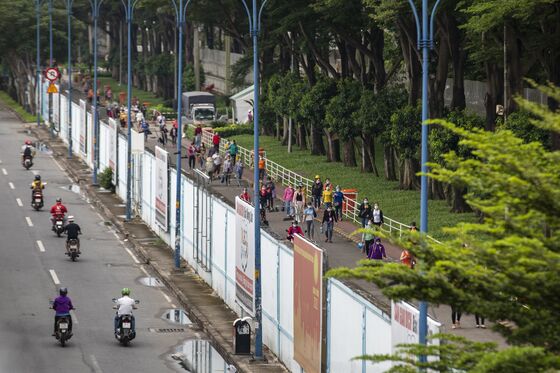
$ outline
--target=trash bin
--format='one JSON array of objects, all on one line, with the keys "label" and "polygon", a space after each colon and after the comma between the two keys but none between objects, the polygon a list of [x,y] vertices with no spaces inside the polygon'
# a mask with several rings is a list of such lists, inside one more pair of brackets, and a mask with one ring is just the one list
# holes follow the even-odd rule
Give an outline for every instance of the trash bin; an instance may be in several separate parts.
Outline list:
[{"label": "trash bin", "polygon": [[234,354],[251,354],[251,327],[249,323],[250,317],[236,319],[233,323],[234,343]]},{"label": "trash bin", "polygon": [[358,199],[358,193],[357,189],[343,189],[342,191],[344,195],[343,204],[342,209],[343,213],[348,213],[348,211],[353,211],[353,210],[358,208],[359,204]]}]

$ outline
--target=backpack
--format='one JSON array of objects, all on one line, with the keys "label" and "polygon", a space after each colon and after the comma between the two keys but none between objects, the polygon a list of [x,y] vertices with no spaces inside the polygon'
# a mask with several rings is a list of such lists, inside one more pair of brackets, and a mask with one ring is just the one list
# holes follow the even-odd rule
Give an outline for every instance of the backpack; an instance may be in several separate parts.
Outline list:
[{"label": "backpack", "polygon": [[26,157],[30,157],[32,156],[32,152],[31,147],[29,147],[29,146],[25,148],[23,154]]}]

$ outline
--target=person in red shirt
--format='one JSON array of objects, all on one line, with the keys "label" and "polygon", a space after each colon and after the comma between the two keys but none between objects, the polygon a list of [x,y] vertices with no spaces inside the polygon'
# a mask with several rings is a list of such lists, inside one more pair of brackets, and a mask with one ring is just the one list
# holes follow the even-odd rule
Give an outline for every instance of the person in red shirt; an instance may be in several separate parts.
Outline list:
[{"label": "person in red shirt", "polygon": [[195,139],[195,145],[196,147],[200,147],[201,146],[202,128],[200,124],[198,124],[195,129],[194,131]]},{"label": "person in red shirt", "polygon": [[244,200],[242,201],[250,202],[251,199],[249,194],[246,187],[245,189],[244,187],[242,194],[240,195],[240,199]]},{"label": "person in red shirt", "polygon": [[68,212],[66,207],[62,204],[62,199],[57,197],[56,204],[52,206],[50,210],[51,216],[51,221],[54,226],[54,224],[56,219],[62,217],[62,218],[65,224],[65,214]]},{"label": "person in red shirt", "polygon": [[212,141],[214,148],[215,152],[218,152],[219,150],[220,141],[221,139],[218,133],[214,133],[212,140]]},{"label": "person in red shirt", "polygon": [[290,242],[293,242],[294,236],[296,234],[303,236],[303,232],[301,228],[298,224],[297,220],[293,220],[292,224],[287,230],[288,235],[287,238]]}]

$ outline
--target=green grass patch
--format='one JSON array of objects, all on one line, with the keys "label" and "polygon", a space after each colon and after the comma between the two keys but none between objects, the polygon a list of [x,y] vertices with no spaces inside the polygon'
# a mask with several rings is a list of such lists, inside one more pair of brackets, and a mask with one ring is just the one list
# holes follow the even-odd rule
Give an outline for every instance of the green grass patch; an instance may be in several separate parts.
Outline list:
[{"label": "green grass patch", "polygon": [[4,91],[0,91],[0,100],[7,106],[13,110],[21,117],[23,121],[28,123],[32,122],[36,122],[37,116],[27,112],[19,103],[14,100]]},{"label": "green grass patch", "polygon": [[[308,150],[302,151],[294,148],[291,154],[287,153],[287,148],[274,138],[267,136],[260,136],[261,145],[265,150],[269,159],[293,171],[311,179],[318,173],[323,181],[327,176],[334,185],[339,185],[344,189],[358,189],[358,199],[368,198],[370,202],[374,201],[379,202],[381,208],[386,216],[405,224],[409,224],[414,220],[419,226],[420,204],[420,191],[407,191],[398,189],[398,182],[384,180],[383,176],[377,177],[369,173],[361,173],[359,168],[346,167],[341,163],[327,162],[325,157],[310,155]],[[450,212],[450,208],[446,201],[435,201],[429,200],[429,220],[428,224],[430,235],[438,239],[445,238],[441,228],[455,225],[460,222],[476,220],[474,214],[470,213],[460,214]],[[239,135],[233,137],[241,147],[252,148],[253,144],[253,135]],[[383,174],[383,161],[382,148],[377,146],[376,162],[379,172]]]},{"label": "green grass patch", "polygon": [[[146,102],[153,106],[166,103],[164,99],[160,97],[157,97],[154,93],[146,91],[133,87],[132,92],[132,97],[137,97],[141,103]],[[112,78],[113,77],[98,77],[100,84],[101,92],[103,92],[106,85],[110,85],[113,93],[114,100],[118,100],[120,91],[127,93],[127,85],[123,84],[119,86],[118,81]]]}]

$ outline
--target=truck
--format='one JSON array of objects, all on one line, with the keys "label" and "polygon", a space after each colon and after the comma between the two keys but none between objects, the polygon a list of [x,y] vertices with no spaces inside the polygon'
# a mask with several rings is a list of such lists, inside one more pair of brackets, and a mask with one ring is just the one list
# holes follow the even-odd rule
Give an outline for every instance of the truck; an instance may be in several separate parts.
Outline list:
[{"label": "truck", "polygon": [[200,124],[206,125],[216,120],[216,97],[212,94],[208,92],[198,91],[192,91],[182,93],[182,103],[183,107],[182,111],[187,120],[187,123]]}]

